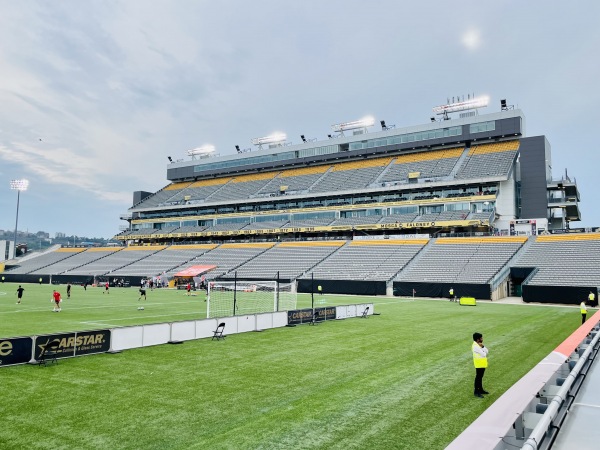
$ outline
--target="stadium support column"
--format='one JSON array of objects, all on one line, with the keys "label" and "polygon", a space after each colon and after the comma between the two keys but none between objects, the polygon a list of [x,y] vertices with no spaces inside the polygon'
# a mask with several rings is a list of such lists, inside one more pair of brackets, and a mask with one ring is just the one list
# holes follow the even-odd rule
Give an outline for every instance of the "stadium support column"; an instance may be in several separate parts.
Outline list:
[{"label": "stadium support column", "polygon": [[279,311],[279,298],[280,280],[280,271],[277,271],[276,286],[276,304],[275,311]]},{"label": "stadium support column", "polygon": [[233,308],[233,312],[232,316],[234,316],[236,315],[237,303],[237,270],[234,274],[234,289]]},{"label": "stadium support column", "polygon": [[311,307],[313,310],[313,316],[314,314],[314,273],[311,273]]},{"label": "stadium support column", "polygon": [[11,190],[17,190],[17,203],[16,216],[14,238],[14,247],[13,251],[12,258],[16,258],[17,254],[17,236],[18,220],[19,210],[20,196],[20,192],[27,190],[29,184],[29,180],[20,179],[22,180],[10,180],[10,186]]}]

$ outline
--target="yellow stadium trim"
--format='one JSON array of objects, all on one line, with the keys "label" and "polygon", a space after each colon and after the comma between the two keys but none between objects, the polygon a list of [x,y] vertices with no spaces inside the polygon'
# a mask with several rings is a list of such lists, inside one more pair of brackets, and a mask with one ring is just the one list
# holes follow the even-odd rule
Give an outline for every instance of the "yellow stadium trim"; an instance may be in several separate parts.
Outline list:
[{"label": "yellow stadium trim", "polygon": [[322,166],[308,167],[293,169],[286,170],[280,173],[279,177],[284,178],[297,176],[317,174],[324,173],[332,166],[328,165],[320,165]]},{"label": "yellow stadium trim", "polygon": [[227,178],[223,178],[209,179],[197,181],[193,183],[188,187],[190,188],[197,188],[206,186],[221,185],[222,185],[228,182],[231,178],[229,177]]},{"label": "yellow stadium trim", "polygon": [[174,250],[197,249],[212,249],[217,247],[219,245],[213,244],[189,244],[187,245],[178,245],[172,246],[166,249],[165,251]]},{"label": "yellow stadium trim", "polygon": [[61,248],[55,251],[57,252],[76,253],[81,252],[85,250],[85,248]]},{"label": "yellow stadium trim", "polygon": [[415,153],[397,156],[394,163],[397,164],[405,164],[415,162],[427,161],[432,160],[453,158],[457,158],[461,156],[464,148],[456,148],[444,150],[439,150],[424,152]]},{"label": "yellow stadium trim", "polygon": [[89,252],[113,252],[117,251],[122,250],[122,247],[97,247],[93,248],[90,248],[85,251]]},{"label": "yellow stadium trim", "polygon": [[133,246],[127,247],[122,250],[126,251],[155,251],[160,250],[166,248],[166,245],[148,245],[146,246]]},{"label": "yellow stadium trim", "polygon": [[503,152],[518,150],[520,144],[518,140],[513,140],[515,141],[510,141],[495,143],[472,146],[469,152],[469,155],[479,155],[492,153]]},{"label": "yellow stadium trim", "polygon": [[581,241],[596,240],[600,240],[600,233],[585,233],[581,234],[572,234],[550,235],[537,236],[536,242],[545,242],[568,241]]},{"label": "yellow stadium trim", "polygon": [[288,242],[280,243],[277,247],[320,247],[324,246],[329,247],[339,247],[345,244],[345,241],[301,241],[297,242]]},{"label": "yellow stadium trim", "polygon": [[382,167],[388,165],[392,161],[393,157],[386,157],[384,158],[379,158],[369,159],[339,163],[334,165],[333,171],[342,171],[358,169],[374,167]]},{"label": "yellow stadium trim", "polygon": [[486,244],[509,243],[522,243],[526,242],[528,238],[525,236],[490,236],[488,237],[476,237],[454,238],[438,238],[435,244]]},{"label": "yellow stadium trim", "polygon": [[218,248],[270,248],[274,246],[276,244],[272,243],[240,243],[238,244],[232,243],[228,244],[223,244]]},{"label": "yellow stadium trim", "polygon": [[428,243],[430,239],[394,239],[392,240],[358,240],[350,242],[350,246],[366,246],[389,245],[424,245]]},{"label": "yellow stadium trim", "polygon": [[189,182],[182,182],[178,183],[173,183],[165,187],[164,190],[180,190],[185,188],[186,187],[190,186],[191,183]]},{"label": "yellow stadium trim", "polygon": [[267,172],[265,173],[252,174],[246,175],[242,175],[238,176],[233,179],[233,183],[247,182],[252,181],[256,181],[270,179],[274,178],[279,172]]}]

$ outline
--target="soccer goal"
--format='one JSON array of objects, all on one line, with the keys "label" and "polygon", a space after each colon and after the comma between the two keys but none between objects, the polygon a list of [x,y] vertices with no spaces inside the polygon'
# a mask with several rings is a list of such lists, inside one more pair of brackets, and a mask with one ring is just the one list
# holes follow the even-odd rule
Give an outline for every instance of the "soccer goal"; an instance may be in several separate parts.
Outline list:
[{"label": "soccer goal", "polygon": [[293,283],[278,283],[274,281],[213,281],[209,283],[207,303],[207,318],[225,317],[296,309],[297,294]]}]

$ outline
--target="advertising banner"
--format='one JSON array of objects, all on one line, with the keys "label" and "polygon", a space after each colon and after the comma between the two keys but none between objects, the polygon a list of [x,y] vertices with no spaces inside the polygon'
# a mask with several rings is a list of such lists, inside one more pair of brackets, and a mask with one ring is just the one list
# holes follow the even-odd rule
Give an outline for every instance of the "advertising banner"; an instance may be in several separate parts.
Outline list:
[{"label": "advertising banner", "polygon": [[0,339],[0,366],[5,366],[9,365],[26,363],[31,360],[32,354],[32,347],[33,339],[30,337],[20,337],[16,338]]},{"label": "advertising banner", "polygon": [[[295,325],[312,322],[313,315],[313,311],[310,307],[306,309],[289,311],[288,312],[288,325]],[[314,309],[315,313],[315,321],[331,320],[336,319],[336,307],[321,307]]]},{"label": "advertising banner", "polygon": [[36,339],[34,358],[37,360],[45,347],[49,345],[57,345],[56,354],[57,358],[69,357],[90,354],[107,352],[110,348],[110,339],[111,337],[110,330],[96,330],[94,331],[38,336]]}]

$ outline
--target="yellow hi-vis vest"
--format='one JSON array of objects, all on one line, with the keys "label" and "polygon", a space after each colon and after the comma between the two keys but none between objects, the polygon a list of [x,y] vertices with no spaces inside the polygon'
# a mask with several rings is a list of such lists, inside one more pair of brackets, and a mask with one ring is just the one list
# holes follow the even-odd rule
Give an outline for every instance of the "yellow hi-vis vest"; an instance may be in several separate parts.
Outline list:
[{"label": "yellow hi-vis vest", "polygon": [[590,293],[588,297],[589,301],[592,302],[595,300],[595,295],[594,293]]},{"label": "yellow hi-vis vest", "polygon": [[476,347],[480,347],[479,346],[477,342],[473,342],[472,347],[473,356],[473,360],[475,368],[487,368],[488,366],[487,357],[484,357],[475,351]]},{"label": "yellow hi-vis vest", "polygon": [[580,305],[580,310],[581,314],[587,314],[587,308],[585,304],[585,303],[582,302]]}]

